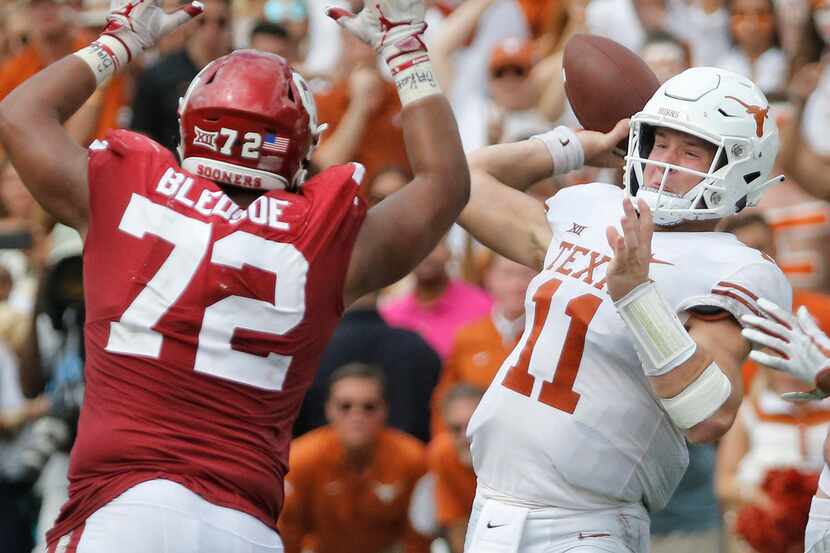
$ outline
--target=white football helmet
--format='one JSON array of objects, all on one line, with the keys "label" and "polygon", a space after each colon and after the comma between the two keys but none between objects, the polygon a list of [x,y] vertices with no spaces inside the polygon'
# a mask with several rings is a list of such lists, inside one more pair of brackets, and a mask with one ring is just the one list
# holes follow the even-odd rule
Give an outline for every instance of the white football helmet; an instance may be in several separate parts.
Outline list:
[{"label": "white football helmet", "polygon": [[[641,111],[632,117],[624,179],[625,188],[629,195],[644,199],[652,209],[655,223],[662,226],[672,226],[688,220],[717,219],[736,213],[748,206],[756,205],[765,189],[783,180],[783,176],[769,177],[779,149],[778,129],[774,119],[769,116],[769,104],[763,92],[747,78],[731,72],[711,67],[689,69],[665,82]],[[654,144],[656,126],[670,128],[698,137],[715,145],[717,150],[708,172],[704,173],[673,164],[648,159]],[[664,190],[667,177],[672,170],[701,176],[701,181],[682,197]],[[659,190],[642,187],[643,173],[647,164],[664,168]]]}]

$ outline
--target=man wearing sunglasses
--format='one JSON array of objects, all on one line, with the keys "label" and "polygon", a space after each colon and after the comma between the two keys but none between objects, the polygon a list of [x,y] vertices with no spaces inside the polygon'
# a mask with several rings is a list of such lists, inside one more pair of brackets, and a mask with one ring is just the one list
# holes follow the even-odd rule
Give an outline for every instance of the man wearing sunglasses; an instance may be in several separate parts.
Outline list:
[{"label": "man wearing sunglasses", "polygon": [[174,152],[179,140],[177,111],[180,99],[197,73],[212,61],[230,52],[232,48],[232,13],[230,0],[208,0],[204,2],[205,13],[182,30],[190,33],[183,48],[166,55],[145,69],[138,77],[132,107],[132,120],[129,128],[149,136]]},{"label": "man wearing sunglasses", "polygon": [[396,546],[405,553],[428,552],[428,543],[411,528],[408,521],[409,503],[415,485],[426,470],[425,447],[414,437],[386,426],[387,410],[385,377],[381,368],[357,362],[345,365],[331,374],[325,414],[330,424],[312,431],[293,442],[290,463],[291,468],[286,481],[286,500],[279,527],[282,534],[286,553],[297,553],[312,545],[317,553],[380,553]]}]

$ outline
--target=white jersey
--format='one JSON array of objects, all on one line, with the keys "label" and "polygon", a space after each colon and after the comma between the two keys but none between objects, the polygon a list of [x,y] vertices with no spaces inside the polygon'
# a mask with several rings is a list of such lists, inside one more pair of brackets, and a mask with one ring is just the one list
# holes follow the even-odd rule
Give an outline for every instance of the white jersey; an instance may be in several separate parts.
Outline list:
[{"label": "white jersey", "polygon": [[[613,224],[619,231],[624,191],[612,185],[596,183],[566,188],[547,201],[548,220],[553,232],[543,270],[531,281],[526,296],[526,317],[524,334],[495,377],[469,424],[474,465],[480,486],[490,492],[532,505],[580,509],[609,507],[623,503],[642,502],[653,511],[665,506],[689,463],[683,433],[674,426],[653,393],[636,354],[629,331],[617,313],[606,289],[606,270],[612,254],[606,238],[606,227]],[[689,309],[712,308],[729,312],[736,319],[749,312],[761,314],[754,302],[763,296],[788,309],[791,303],[791,286],[776,265],[758,251],[745,246],[730,234],[711,232],[655,232],[650,274],[663,296],[685,322]]]},{"label": "white jersey", "polygon": [[795,404],[781,399],[778,393],[766,388],[756,397],[743,401],[736,424],[742,424],[746,431],[749,448],[738,464],[737,479],[742,483],[760,486],[766,474],[771,468],[794,467],[802,470],[819,472],[824,464],[824,445],[830,426],[830,399],[807,404],[808,411],[800,411]]}]

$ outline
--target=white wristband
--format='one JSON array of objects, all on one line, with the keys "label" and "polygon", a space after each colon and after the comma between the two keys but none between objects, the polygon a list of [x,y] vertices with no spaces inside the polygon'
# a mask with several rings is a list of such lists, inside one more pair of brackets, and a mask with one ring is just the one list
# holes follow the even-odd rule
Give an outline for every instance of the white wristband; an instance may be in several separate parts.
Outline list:
[{"label": "white wristband", "polygon": [[615,303],[618,313],[631,331],[646,375],[651,377],[663,375],[689,359],[696,351],[696,344],[686,330],[675,312],[665,301],[652,281],[648,281],[638,286]]},{"label": "white wristband", "polygon": [[697,379],[692,382],[679,394],[673,398],[661,399],[662,405],[675,425],[681,429],[688,429],[705,420],[711,416],[724,404],[731,394],[731,382],[714,361],[703,372]]},{"label": "white wristband", "polygon": [[396,84],[401,104],[405,106],[413,102],[434,94],[441,94],[441,90],[434,76],[430,59],[426,50],[400,56],[394,59],[394,65],[390,63],[390,69]]},{"label": "white wristband", "polygon": [[124,66],[130,61],[131,57],[130,53],[120,40],[109,35],[101,35],[98,39],[86,47],[73,54],[83,60],[91,69],[96,79],[96,83],[98,87],[107,81]]},{"label": "white wristband", "polygon": [[549,131],[538,135],[532,136],[531,139],[539,140],[545,145],[553,161],[554,168],[553,175],[561,175],[582,168],[584,164],[584,150],[575,132],[571,129],[565,126],[559,126]]}]

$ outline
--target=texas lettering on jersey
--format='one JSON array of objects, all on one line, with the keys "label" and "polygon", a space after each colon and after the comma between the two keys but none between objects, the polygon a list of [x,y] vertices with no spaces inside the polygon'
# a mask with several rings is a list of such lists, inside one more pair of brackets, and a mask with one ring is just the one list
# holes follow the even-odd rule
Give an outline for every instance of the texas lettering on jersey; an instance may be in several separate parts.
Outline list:
[{"label": "texas lettering on jersey", "polygon": [[559,253],[555,258],[545,265],[544,270],[551,270],[568,277],[579,280],[600,290],[604,290],[607,280],[606,276],[607,264],[612,260],[608,255],[563,240],[559,246]]}]

